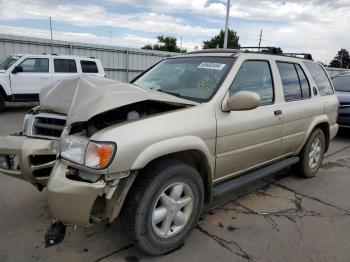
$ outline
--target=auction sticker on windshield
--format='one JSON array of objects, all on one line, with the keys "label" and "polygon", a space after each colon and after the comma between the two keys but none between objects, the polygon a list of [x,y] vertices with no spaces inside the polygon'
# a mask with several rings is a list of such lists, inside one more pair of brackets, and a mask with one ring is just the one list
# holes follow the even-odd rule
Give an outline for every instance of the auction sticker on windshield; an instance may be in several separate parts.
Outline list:
[{"label": "auction sticker on windshield", "polygon": [[214,70],[222,70],[226,65],[227,64],[217,63],[207,62],[203,62],[199,64],[197,68],[207,69]]}]

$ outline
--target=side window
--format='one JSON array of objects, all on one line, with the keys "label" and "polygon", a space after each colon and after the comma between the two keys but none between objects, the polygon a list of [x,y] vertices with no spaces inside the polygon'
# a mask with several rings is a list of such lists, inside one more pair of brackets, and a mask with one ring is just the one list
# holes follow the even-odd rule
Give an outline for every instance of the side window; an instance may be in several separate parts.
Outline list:
[{"label": "side window", "polygon": [[300,82],[301,89],[303,98],[307,98],[311,97],[311,95],[310,86],[307,78],[303,70],[300,65],[296,64],[295,67],[296,67]]},{"label": "side window", "polygon": [[308,61],[306,61],[302,63],[304,63],[309,71],[317,86],[319,93],[323,96],[330,95],[334,94],[330,81],[326,73],[322,67],[318,64],[314,62]]},{"label": "side window", "polygon": [[49,60],[46,58],[27,58],[29,59],[25,59],[19,66],[21,66],[23,70],[24,73],[48,73],[49,71]]},{"label": "side window", "polygon": [[91,61],[87,61],[81,60],[80,62],[83,74],[84,73],[98,73],[98,69],[96,63],[97,62]]},{"label": "side window", "polygon": [[75,60],[69,59],[54,59],[54,65],[55,73],[77,73],[77,69]]},{"label": "side window", "polygon": [[258,93],[261,98],[260,106],[272,104],[274,100],[274,90],[271,71],[268,61],[245,61],[241,66],[230,88],[229,92],[231,96],[240,91],[250,91]]},{"label": "side window", "polygon": [[302,94],[298,75],[295,67],[294,64],[290,63],[281,62],[277,62],[277,66],[281,77],[284,93],[285,101],[290,101],[302,99]]}]

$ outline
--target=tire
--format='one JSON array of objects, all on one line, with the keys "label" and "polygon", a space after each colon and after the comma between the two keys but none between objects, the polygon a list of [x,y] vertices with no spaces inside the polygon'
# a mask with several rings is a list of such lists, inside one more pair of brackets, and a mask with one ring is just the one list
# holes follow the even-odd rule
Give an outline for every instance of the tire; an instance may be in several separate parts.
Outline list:
[{"label": "tire", "polygon": [[[204,198],[204,189],[203,182],[199,173],[191,166],[176,160],[161,160],[150,164],[147,168],[141,171],[131,189],[123,206],[121,217],[121,224],[124,231],[128,238],[135,242],[144,252],[150,255],[159,255],[171,252],[183,245],[184,241],[187,236],[196,226],[202,210]],[[167,202],[173,196],[180,204],[176,206],[166,207]],[[182,195],[179,192],[182,184]],[[186,201],[190,198],[192,198],[191,202]],[[181,208],[185,202],[188,204]],[[170,224],[170,228],[165,227]],[[165,219],[160,220],[161,216]],[[167,199],[163,194],[167,195]],[[180,194],[180,198],[176,197]],[[170,221],[173,223],[166,223]]]},{"label": "tire", "polygon": [[326,145],[326,141],[324,133],[320,128],[316,128],[311,134],[299,156],[300,156],[300,161],[297,165],[297,171],[299,176],[306,178],[310,178],[315,176],[319,169],[323,160]]},{"label": "tire", "polygon": [[4,110],[5,106],[5,100],[2,96],[1,94],[0,96],[0,112],[2,112]]}]

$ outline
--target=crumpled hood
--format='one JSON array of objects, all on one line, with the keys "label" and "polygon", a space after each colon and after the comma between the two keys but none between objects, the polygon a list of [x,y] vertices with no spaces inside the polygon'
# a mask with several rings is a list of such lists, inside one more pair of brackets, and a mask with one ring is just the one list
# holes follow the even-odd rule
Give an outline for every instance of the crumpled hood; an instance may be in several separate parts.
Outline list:
[{"label": "crumpled hood", "polygon": [[195,105],[199,103],[194,102],[156,91],[148,91],[130,84],[99,77],[89,76],[81,76],[62,80],[48,87],[42,88],[40,95],[40,108],[45,111],[50,111],[62,114],[67,115],[67,125],[80,121],[86,121],[96,115],[122,106],[146,100],[158,101],[181,104]]}]

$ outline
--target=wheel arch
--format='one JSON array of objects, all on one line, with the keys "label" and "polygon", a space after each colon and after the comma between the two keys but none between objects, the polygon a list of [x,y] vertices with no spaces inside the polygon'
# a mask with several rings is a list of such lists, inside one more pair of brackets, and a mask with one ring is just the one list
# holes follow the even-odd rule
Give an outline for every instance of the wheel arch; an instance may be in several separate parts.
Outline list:
[{"label": "wheel arch", "polygon": [[312,133],[316,128],[320,128],[323,132],[325,136],[326,142],[325,152],[327,152],[329,147],[330,141],[330,125],[328,119],[325,115],[319,117],[314,119],[312,123],[310,125],[302,142],[298,148],[297,151],[298,155],[299,154],[305,145],[307,141]]},{"label": "wheel arch", "polygon": [[212,190],[213,184],[212,184],[214,169],[215,158],[210,152],[204,141],[197,137],[182,137],[159,142],[145,149],[133,163],[131,170],[141,170],[145,168],[149,165],[161,159],[175,159],[183,162],[193,167],[198,171],[202,178],[205,190],[205,203],[209,203],[212,198]]}]

